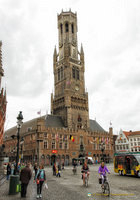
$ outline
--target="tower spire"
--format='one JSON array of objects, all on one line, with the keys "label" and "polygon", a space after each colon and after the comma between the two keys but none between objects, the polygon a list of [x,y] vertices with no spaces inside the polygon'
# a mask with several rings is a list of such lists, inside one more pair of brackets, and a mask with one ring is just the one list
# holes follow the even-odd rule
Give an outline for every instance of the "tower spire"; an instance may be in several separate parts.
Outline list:
[{"label": "tower spire", "polygon": [[57,52],[56,47],[55,45],[53,57],[54,58],[54,62],[57,62]]},{"label": "tower spire", "polygon": [[83,64],[84,62],[84,54],[83,45],[81,44],[80,59]]}]

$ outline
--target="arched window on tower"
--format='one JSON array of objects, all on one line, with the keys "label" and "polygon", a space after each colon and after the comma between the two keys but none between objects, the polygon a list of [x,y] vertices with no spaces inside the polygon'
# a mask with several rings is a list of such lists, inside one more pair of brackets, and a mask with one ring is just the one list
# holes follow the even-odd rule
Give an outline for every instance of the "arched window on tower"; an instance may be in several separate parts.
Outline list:
[{"label": "arched window on tower", "polygon": [[61,81],[63,78],[63,68],[61,66]]},{"label": "arched window on tower", "polygon": [[67,22],[65,25],[65,32],[69,32],[69,26]]},{"label": "arched window on tower", "polygon": [[72,71],[72,77],[75,78],[75,68],[73,66]]},{"label": "arched window on tower", "polygon": [[60,79],[60,69],[58,69],[58,82]]},{"label": "arched window on tower", "polygon": [[79,74],[79,69],[77,67],[76,72],[76,77],[78,81],[80,79]]},{"label": "arched window on tower", "polygon": [[63,32],[63,24],[60,24],[61,35]]},{"label": "arched window on tower", "polygon": [[74,24],[72,22],[71,28],[73,34],[74,32]]}]

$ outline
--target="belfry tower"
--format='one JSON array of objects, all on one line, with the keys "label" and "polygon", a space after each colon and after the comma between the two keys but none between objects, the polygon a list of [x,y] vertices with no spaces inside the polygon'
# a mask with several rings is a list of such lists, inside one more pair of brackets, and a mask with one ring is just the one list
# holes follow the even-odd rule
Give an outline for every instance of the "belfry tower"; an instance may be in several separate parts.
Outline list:
[{"label": "belfry tower", "polygon": [[54,94],[51,95],[51,114],[61,116],[63,120],[65,126],[69,128],[80,128],[89,129],[89,121],[88,98],[88,94],[85,90],[85,85],[84,74],[85,70],[84,57],[84,53],[82,45],[80,52],[78,51],[77,32],[78,31],[77,26],[77,14],[72,12],[71,11],[65,12],[62,11],[60,15],[58,15],[58,24],[59,46],[59,51],[57,51],[56,46],[54,50],[53,60],[54,82]]}]

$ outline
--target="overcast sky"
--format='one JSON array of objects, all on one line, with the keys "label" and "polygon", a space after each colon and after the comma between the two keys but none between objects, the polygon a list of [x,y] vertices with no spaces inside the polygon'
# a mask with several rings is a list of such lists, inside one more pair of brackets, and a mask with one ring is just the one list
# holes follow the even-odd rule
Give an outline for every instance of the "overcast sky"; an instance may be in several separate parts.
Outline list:
[{"label": "overcast sky", "polygon": [[16,125],[16,118],[20,110],[23,111],[24,121],[37,117],[37,113],[41,108],[42,116],[48,111],[50,114],[50,94],[53,90],[53,56],[54,46],[58,46],[57,13],[60,13],[62,9],[66,12],[70,7],[73,12],[77,12],[78,22],[78,45],[83,44],[85,55],[85,75],[86,87],[89,94],[89,109],[90,119],[95,119],[104,129],[108,131],[109,125],[111,120],[114,130],[114,134],[117,134],[121,128],[124,130],[140,130],[140,0],[50,0],[0,0],[0,39],[3,43],[2,49],[3,55],[3,66],[5,73],[5,77],[3,80],[3,87],[6,83],[7,93],[7,118],[5,126],[6,129]]}]

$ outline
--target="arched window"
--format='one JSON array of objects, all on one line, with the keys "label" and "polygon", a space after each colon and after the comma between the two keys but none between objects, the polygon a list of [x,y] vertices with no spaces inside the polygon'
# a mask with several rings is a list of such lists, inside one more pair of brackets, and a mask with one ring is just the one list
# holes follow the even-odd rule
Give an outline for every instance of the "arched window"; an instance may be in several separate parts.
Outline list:
[{"label": "arched window", "polygon": [[61,35],[63,32],[63,24],[60,24]]},{"label": "arched window", "polygon": [[72,75],[74,79],[75,77],[75,68],[73,66],[72,71]]},{"label": "arched window", "polygon": [[74,24],[72,24],[71,27],[72,33],[74,33]]},{"label": "arched window", "polygon": [[67,22],[65,25],[65,32],[69,32],[69,27]]},{"label": "arched window", "polygon": [[79,69],[77,69],[76,72],[76,76],[77,80],[81,79],[79,77]]},{"label": "arched window", "polygon": [[63,79],[63,68],[61,66],[61,79]]},{"label": "arched window", "polygon": [[58,69],[58,82],[60,79],[60,69]]}]

